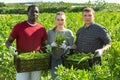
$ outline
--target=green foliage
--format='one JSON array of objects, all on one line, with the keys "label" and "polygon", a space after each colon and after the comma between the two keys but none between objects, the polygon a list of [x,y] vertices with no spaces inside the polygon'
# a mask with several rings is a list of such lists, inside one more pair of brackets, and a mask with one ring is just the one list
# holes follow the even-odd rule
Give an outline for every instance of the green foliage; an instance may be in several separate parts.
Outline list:
[{"label": "green foliage", "polygon": [[105,51],[104,55],[102,57],[102,64],[101,66],[99,65],[93,67],[87,70],[81,70],[77,69],[77,70],[72,67],[69,69],[62,66],[58,66],[58,72],[57,70],[58,78],[57,76],[56,80],[73,80],[73,76],[75,80],[119,80],[120,72],[120,51],[119,46],[120,48],[120,42],[118,41],[114,42],[112,42],[111,46],[112,46],[109,50]]},{"label": "green foliage", "polygon": [[[0,3],[0,14],[26,14],[27,9],[29,5],[34,4],[38,6],[40,10],[41,13],[47,12],[48,13],[55,13],[59,11],[72,12],[81,12],[84,8],[89,7],[95,8],[93,9],[96,11],[111,11],[109,12],[114,11],[120,11],[120,4],[114,3],[108,3],[104,1],[106,0],[96,0],[93,2],[92,2],[89,0],[88,2],[83,4],[81,3],[71,3],[57,2],[51,3],[53,2],[38,2],[34,3],[36,2],[30,3],[5,3],[7,4],[3,3]],[[112,9],[111,7],[112,5]]]},{"label": "green foliage", "polygon": [[57,69],[59,70],[55,73],[58,74],[57,78],[54,80],[88,80],[88,75],[86,71],[84,70],[77,70],[72,68],[74,67],[71,67],[71,69],[66,68],[61,65],[60,66],[59,65]]},{"label": "green foliage", "polygon": [[60,44],[64,42],[62,41],[66,41],[65,40],[64,34],[60,34],[56,33],[55,36],[55,41],[58,45],[62,45]]},{"label": "green foliage", "polygon": [[120,73],[120,53],[119,55],[120,51],[120,47],[119,49],[120,45],[120,42],[116,41],[111,44],[112,45],[111,50],[110,48],[108,52],[105,53],[108,54],[108,66],[110,70],[111,74],[111,78],[114,80],[116,79],[117,80],[119,79]]},{"label": "green foliage", "polygon": [[100,11],[106,8],[106,4],[105,0],[96,0],[93,2],[92,2],[89,0],[87,4],[86,2],[86,6],[89,7],[91,7],[95,9],[95,11]]},{"label": "green foliage", "polygon": [[73,54],[68,56],[67,59],[67,60],[78,61],[78,64],[83,61],[88,60],[88,59],[93,57],[93,54],[91,53],[86,54],[84,53],[75,53]]},{"label": "green foliage", "polygon": [[[79,71],[72,69],[60,68],[57,73],[58,75],[58,80],[62,79],[63,80],[100,80],[119,80],[120,72],[120,35],[120,22],[119,20],[120,16],[118,12],[97,12],[96,15],[95,22],[96,22],[106,27],[106,28],[112,39],[112,41],[111,48],[105,52],[102,58],[102,66],[96,66],[87,71],[83,70],[77,70]],[[13,58],[12,54],[10,53],[4,44],[7,38],[8,38],[11,31],[11,30],[15,24],[27,19],[27,16],[25,15],[13,15],[8,14],[6,15],[0,15],[0,43],[1,41],[0,50],[0,80],[15,80],[16,71],[14,67]],[[80,12],[76,13],[67,13],[66,12],[67,20],[66,28],[73,30],[74,38],[77,31],[80,27],[84,25],[82,18],[82,14]],[[47,30],[55,26],[55,14],[53,13],[41,13],[39,19],[38,17],[38,22],[45,26],[45,27]],[[47,75],[42,75],[42,80],[51,80],[50,73]],[[15,41],[13,45],[14,47],[15,45]]]},{"label": "green foliage", "polygon": [[34,59],[39,59],[48,58],[49,54],[45,53],[44,54],[41,50],[41,52],[37,52],[33,51],[34,52],[21,53],[23,54],[18,55],[18,59],[19,57],[22,61],[22,59],[25,60],[23,59],[27,60]]},{"label": "green foliage", "polygon": [[5,4],[0,2],[0,7],[4,7],[5,5]]}]

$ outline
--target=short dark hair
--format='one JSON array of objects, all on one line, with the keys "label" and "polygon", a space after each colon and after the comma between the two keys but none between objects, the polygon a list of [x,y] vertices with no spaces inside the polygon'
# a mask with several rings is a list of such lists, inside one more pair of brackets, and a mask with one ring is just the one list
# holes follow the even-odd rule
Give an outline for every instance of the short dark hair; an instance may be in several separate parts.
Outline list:
[{"label": "short dark hair", "polygon": [[34,7],[38,7],[35,5],[32,5],[28,6],[27,12],[29,12],[30,8]]},{"label": "short dark hair", "polygon": [[84,9],[83,9],[82,13],[87,12],[93,12],[91,13],[95,14],[95,12],[93,8],[88,7]]}]

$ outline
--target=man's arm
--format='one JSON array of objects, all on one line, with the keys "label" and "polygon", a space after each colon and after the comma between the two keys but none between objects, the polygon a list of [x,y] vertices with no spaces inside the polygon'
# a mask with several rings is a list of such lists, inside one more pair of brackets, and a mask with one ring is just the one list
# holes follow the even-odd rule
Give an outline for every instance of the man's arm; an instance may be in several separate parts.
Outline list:
[{"label": "man's arm", "polygon": [[9,48],[10,52],[14,55],[17,55],[16,48],[11,46],[13,45],[12,44],[14,40],[14,38],[10,37],[9,37],[5,43],[6,47]]},{"label": "man's arm", "polygon": [[42,41],[42,47],[45,47],[47,43],[46,41]]},{"label": "man's arm", "polygon": [[96,50],[94,56],[97,57],[101,57],[104,51],[110,48],[112,46],[109,44],[105,44],[107,45],[103,46],[103,48],[99,49]]},{"label": "man's arm", "polygon": [[110,48],[112,46],[109,44],[105,44],[107,45],[103,46],[103,48],[100,48],[104,51]]},{"label": "man's arm", "polygon": [[15,39],[10,36],[5,43],[6,47],[9,48],[12,44],[14,40]]}]

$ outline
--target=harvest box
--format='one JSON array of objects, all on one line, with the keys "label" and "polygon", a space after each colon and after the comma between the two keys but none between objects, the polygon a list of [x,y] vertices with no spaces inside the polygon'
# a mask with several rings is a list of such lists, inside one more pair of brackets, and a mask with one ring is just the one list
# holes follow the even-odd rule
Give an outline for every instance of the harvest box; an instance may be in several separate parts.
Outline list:
[{"label": "harvest box", "polygon": [[33,71],[46,70],[50,69],[51,57],[49,56],[44,58],[40,58],[36,59],[38,58],[34,59],[28,59],[30,60],[26,59],[22,59],[17,56],[14,56],[14,61],[15,67],[18,73],[19,72],[28,72]]},{"label": "harvest box", "polygon": [[[72,68],[79,69],[88,69],[88,68],[98,64],[101,64],[101,58],[99,57],[93,57],[93,54],[89,53],[91,54],[86,54],[82,53],[84,54],[73,54],[72,53],[72,57],[70,57],[71,55],[67,55],[66,57],[66,55],[62,58],[63,62],[63,65],[67,68],[71,68],[72,65],[74,67]],[[68,59],[69,56],[70,58]],[[73,55],[74,55],[74,56],[73,57]],[[80,58],[80,56],[81,56],[81,57]]]},{"label": "harvest box", "polygon": [[88,69],[89,68],[89,64],[88,60],[81,61],[79,64],[79,61],[68,60],[65,58],[63,58],[63,65],[67,68],[71,68],[72,65],[74,69]]}]

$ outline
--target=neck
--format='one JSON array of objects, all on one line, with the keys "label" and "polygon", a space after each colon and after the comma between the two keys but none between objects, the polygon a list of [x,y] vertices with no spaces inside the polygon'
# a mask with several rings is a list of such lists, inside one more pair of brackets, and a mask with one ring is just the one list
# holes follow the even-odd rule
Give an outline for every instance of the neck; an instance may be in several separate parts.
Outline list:
[{"label": "neck", "polygon": [[28,19],[27,21],[31,24],[35,24],[36,22],[36,20],[32,20]]},{"label": "neck", "polygon": [[89,27],[92,23],[89,23],[84,25],[87,26],[85,27]]},{"label": "neck", "polygon": [[88,27],[92,24],[85,24],[86,27]]},{"label": "neck", "polygon": [[35,26],[36,24],[36,22],[32,22],[29,20],[28,19],[27,23],[32,26]]},{"label": "neck", "polygon": [[60,27],[57,27],[56,30],[60,30],[58,31],[64,30],[64,26]]}]

